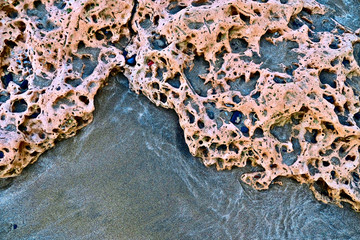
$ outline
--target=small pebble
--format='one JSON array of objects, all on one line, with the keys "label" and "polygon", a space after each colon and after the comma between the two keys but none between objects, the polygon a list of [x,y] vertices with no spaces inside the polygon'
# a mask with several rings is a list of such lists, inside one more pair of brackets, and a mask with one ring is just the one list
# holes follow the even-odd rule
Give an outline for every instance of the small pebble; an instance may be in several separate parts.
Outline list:
[{"label": "small pebble", "polygon": [[154,63],[151,59],[147,64],[149,67],[154,64]]},{"label": "small pebble", "polygon": [[238,111],[234,111],[232,116],[230,120],[231,122],[235,124],[239,124],[241,120],[242,117],[242,113]]},{"label": "small pebble", "polygon": [[156,40],[157,45],[162,48],[165,47],[165,43],[161,40]]},{"label": "small pebble", "polygon": [[135,60],[136,56],[137,55],[133,55],[133,56],[127,59],[126,62],[127,64],[131,66],[135,66],[136,64],[136,58]]}]

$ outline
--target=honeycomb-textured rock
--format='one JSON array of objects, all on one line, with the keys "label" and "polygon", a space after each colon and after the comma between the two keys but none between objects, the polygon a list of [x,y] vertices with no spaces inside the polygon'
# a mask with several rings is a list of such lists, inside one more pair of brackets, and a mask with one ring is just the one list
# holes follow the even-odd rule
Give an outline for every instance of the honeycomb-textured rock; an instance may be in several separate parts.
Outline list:
[{"label": "honeycomb-textured rock", "polygon": [[257,189],[267,189],[277,176],[291,177],[302,183],[308,183],[316,198],[326,203],[332,202],[341,207],[343,202],[350,203],[355,210],[360,211],[359,164],[360,138],[360,29],[354,33],[327,16],[325,7],[312,0],[228,0],[224,0],[94,1],[57,1],[44,2],[36,1],[2,3],[1,8],[0,37],[2,89],[0,100],[1,121],[2,177],[16,175],[29,163],[35,161],[38,155],[53,145],[56,139],[71,136],[90,121],[94,95],[112,69],[120,71],[128,77],[131,89],[146,96],[158,106],[174,109],[178,115],[190,152],[195,156],[201,157],[206,166],[214,165],[220,170],[249,165],[256,166],[259,171],[243,174],[242,180]]},{"label": "honeycomb-textured rock", "polygon": [[314,1],[291,0],[287,1],[157,1],[151,4],[147,1],[140,0],[134,19],[133,28],[138,34],[128,49],[137,53],[137,66],[127,67],[125,73],[130,80],[132,90],[145,95],[158,106],[174,109],[179,116],[181,126],[184,130],[186,141],[192,154],[202,158],[205,165],[216,165],[218,170],[244,167],[248,164],[261,167],[261,171],[244,174],[242,180],[257,189],[267,189],[274,179],[280,176],[292,177],[302,183],[309,183],[317,199],[341,206],[341,202],[349,202],[355,210],[360,210],[359,167],[360,106],[359,102],[360,78],[359,56],[360,40],[359,36],[329,19],[319,20],[326,13],[325,8]]},{"label": "honeycomb-textured rock", "polygon": [[130,38],[130,33],[127,26],[134,5],[128,1],[113,0],[109,1],[21,1],[0,1],[0,74],[1,78],[0,89],[0,177],[7,177],[19,174],[24,167],[37,160],[38,156],[47,149],[51,148],[56,140],[74,135],[78,129],[82,128],[92,120],[93,102],[94,96],[108,75],[110,69],[125,64],[122,47]]}]

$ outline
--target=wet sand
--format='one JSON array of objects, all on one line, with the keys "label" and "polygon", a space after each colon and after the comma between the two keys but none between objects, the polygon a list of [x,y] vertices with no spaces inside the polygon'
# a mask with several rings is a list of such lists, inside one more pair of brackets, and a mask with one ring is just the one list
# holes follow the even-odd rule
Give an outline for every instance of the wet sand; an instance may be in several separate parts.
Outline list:
[{"label": "wet sand", "polygon": [[82,130],[75,137],[61,142],[53,149],[47,152],[34,164],[25,169],[22,175],[15,178],[1,180],[0,203],[0,239],[7,239],[357,239],[360,235],[360,215],[348,207],[341,209],[334,205],[326,205],[317,201],[307,186],[288,179],[283,179],[283,186],[274,185],[267,191],[257,191],[239,181],[241,173],[238,169],[220,172],[212,168],[207,168],[197,159],[190,155],[177,122],[177,116],[171,111],[156,107],[145,98],[129,91],[125,79],[110,79],[109,85],[102,89],[96,99],[96,108],[94,122]]}]

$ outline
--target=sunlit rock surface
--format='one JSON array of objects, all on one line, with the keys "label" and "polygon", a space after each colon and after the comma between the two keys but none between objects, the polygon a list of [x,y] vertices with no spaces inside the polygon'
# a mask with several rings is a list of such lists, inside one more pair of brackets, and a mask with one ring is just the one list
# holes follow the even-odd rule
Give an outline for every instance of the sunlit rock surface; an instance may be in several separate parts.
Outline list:
[{"label": "sunlit rock surface", "polygon": [[[133,205],[144,209],[144,200],[151,199],[148,212],[141,217],[134,218],[134,222],[151,217],[148,230],[143,224],[123,235],[115,231],[106,232],[106,219],[102,219],[104,228],[87,236],[118,236],[126,239],[150,232],[154,237],[169,234],[169,238],[176,236],[165,228],[175,221],[194,218],[206,209],[196,209],[182,202],[206,200],[209,207],[223,220],[206,222],[219,232],[213,236],[244,237],[241,224],[232,230],[215,228],[218,223],[236,220],[249,200],[254,203],[253,194],[271,202],[281,201],[272,191],[298,195],[289,206],[302,217],[318,210],[305,184],[296,189],[293,181],[285,180],[283,188],[271,185],[269,196],[250,190],[241,180],[258,189],[267,189],[271,183],[281,183],[277,177],[292,177],[303,183],[308,183],[316,198],[326,203],[331,202],[340,206],[349,203],[355,210],[359,210],[359,158],[358,145],[360,48],[358,8],[348,8],[358,3],[322,2],[327,8],[313,1],[265,2],[246,1],[176,2],[159,1],[149,5],[145,0],[133,3],[117,2],[57,1],[44,3],[38,1],[26,3],[13,1],[12,5],[2,2],[1,40],[2,120],[2,177],[14,176],[57,141],[73,135],[92,120],[93,99],[97,91],[109,78],[110,85],[103,91],[97,106],[99,120],[82,131],[76,138],[60,144],[65,150],[65,157],[47,155],[50,160],[26,171],[20,179],[3,179],[3,203],[10,201],[15,204],[21,194],[31,194],[44,188],[44,194],[38,193],[37,197],[50,198],[43,203],[47,217],[37,215],[40,221],[57,222],[74,213],[72,228],[83,229],[79,224],[80,219],[92,218],[86,224],[99,224],[101,213],[84,214],[96,197],[83,198],[92,191],[102,192],[103,199],[107,196],[104,189],[109,188],[110,199],[117,198],[122,204],[127,201],[118,196],[110,183],[118,178],[123,179],[123,189],[128,191]],[[27,223],[24,216],[19,224],[11,213],[4,218],[3,232],[9,235],[27,233],[23,226],[40,227]],[[297,231],[281,222],[280,226],[269,225],[272,231],[252,233],[258,237],[289,236]],[[205,222],[198,225],[184,225],[184,231],[176,230],[178,238],[204,236]],[[299,236],[328,236],[341,233],[336,230],[317,233],[313,225],[308,229],[298,232]],[[41,188],[31,189],[41,176],[55,179],[58,175],[67,178],[55,188],[47,178]],[[157,109],[143,98],[128,92],[127,87],[146,96],[157,105],[175,110],[179,118],[171,111]],[[155,215],[164,213],[173,205],[162,202],[172,200],[180,204],[179,208],[172,207],[171,219]],[[205,169],[189,153],[202,158],[204,165],[233,171],[217,172],[212,168]],[[114,210],[128,222],[126,208],[122,213],[114,205],[116,200],[107,211]],[[302,210],[295,206],[300,195],[309,206]],[[59,190],[63,184],[74,188],[74,195]],[[85,207],[71,205],[76,194]],[[69,158],[76,159],[77,167],[70,166]],[[49,204],[59,198],[64,204]],[[80,229],[75,235],[87,238]],[[34,238],[46,233],[38,230]],[[44,173],[30,173],[41,168]],[[99,211],[103,206],[91,206]],[[246,209],[244,213],[245,219],[250,210]],[[149,185],[155,193],[149,194]],[[334,210],[333,206],[321,207]],[[55,212],[62,216],[57,219]]]}]

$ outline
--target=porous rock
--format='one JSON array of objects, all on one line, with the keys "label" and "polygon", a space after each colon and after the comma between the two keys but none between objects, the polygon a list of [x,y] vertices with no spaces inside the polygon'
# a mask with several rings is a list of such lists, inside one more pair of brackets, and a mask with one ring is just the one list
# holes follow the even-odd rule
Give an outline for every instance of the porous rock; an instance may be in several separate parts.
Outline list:
[{"label": "porous rock", "polygon": [[359,175],[360,123],[359,85],[360,75],[360,31],[353,32],[330,18],[326,20],[326,8],[313,0],[266,1],[212,0],[128,1],[33,1],[5,3],[1,5],[0,39],[2,88],[1,101],[1,177],[15,176],[28,164],[35,161],[42,152],[53,146],[55,140],[74,135],[76,130],[91,122],[94,95],[111,71],[121,71],[128,78],[131,89],[146,96],[158,106],[174,109],[178,115],[190,151],[193,155],[201,158],[206,166],[215,165],[218,170],[244,167],[249,164],[262,170],[243,174],[242,180],[257,189],[266,189],[278,177],[291,177],[302,183],[307,183],[317,199],[327,203],[334,203],[341,207],[343,202],[349,203],[355,210],[360,211]]}]

